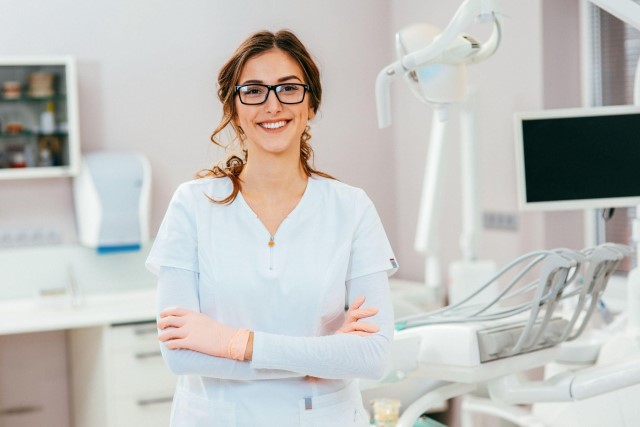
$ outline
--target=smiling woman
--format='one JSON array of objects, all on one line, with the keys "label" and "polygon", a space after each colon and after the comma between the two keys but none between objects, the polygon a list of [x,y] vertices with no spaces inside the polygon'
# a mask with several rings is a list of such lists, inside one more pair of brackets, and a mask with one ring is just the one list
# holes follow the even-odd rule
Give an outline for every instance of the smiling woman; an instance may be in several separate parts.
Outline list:
[{"label": "smiling woman", "polygon": [[[304,126],[301,133],[296,132],[299,138],[298,149],[301,167],[306,177],[316,176],[334,178],[329,174],[316,170],[313,166],[313,151],[308,142],[311,138],[310,130],[307,121],[313,118],[319,109],[322,97],[319,69],[304,46],[293,33],[285,30],[274,33],[264,31],[256,33],[242,43],[233,55],[222,68],[218,77],[218,96],[223,106],[223,117],[210,138],[218,146],[228,146],[217,138],[223,130],[231,126],[234,137],[231,144],[238,143],[243,154],[242,158],[235,154],[230,155],[223,165],[216,165],[210,170],[202,171],[199,176],[228,177],[233,184],[233,191],[219,203],[232,203],[240,190],[241,173],[248,159],[249,151],[256,153],[248,148],[253,142],[245,132],[251,129],[251,125],[245,125],[246,129],[240,124],[241,116],[262,113],[262,129],[278,129],[286,126],[290,120],[280,120],[276,113],[281,113],[282,118],[291,113],[307,111],[307,117],[296,124]],[[278,85],[270,86],[266,80],[267,76]],[[288,111],[271,111],[275,106],[276,110],[280,107]],[[271,95],[272,90],[275,94],[275,101]],[[298,141],[293,141],[294,146]]]},{"label": "smiling woman", "polygon": [[324,426],[368,426],[369,422],[358,387],[357,378],[379,379],[384,373],[393,332],[393,315],[387,277],[397,269],[395,258],[373,203],[362,190],[340,182],[313,168],[308,121],[315,116],[321,101],[320,72],[301,42],[289,31],[255,33],[244,42],[220,71],[218,96],[223,104],[223,118],[211,137],[216,144],[218,133],[230,126],[244,154],[230,156],[225,163],[203,173],[201,178],[182,184],[175,193],[146,263],[158,276],[158,324],[162,353],[169,368],[180,376],[174,398],[171,425],[190,427],[220,425],[227,427],[256,425],[277,427]]}]

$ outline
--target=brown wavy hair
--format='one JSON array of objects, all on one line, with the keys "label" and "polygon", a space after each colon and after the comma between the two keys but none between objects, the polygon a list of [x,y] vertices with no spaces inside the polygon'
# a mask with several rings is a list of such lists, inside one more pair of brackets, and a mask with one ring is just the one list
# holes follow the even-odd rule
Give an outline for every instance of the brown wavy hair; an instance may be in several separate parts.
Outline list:
[{"label": "brown wavy hair", "polygon": [[[221,200],[210,199],[215,203],[229,204],[234,201],[242,187],[239,176],[243,169],[248,157],[248,153],[244,143],[244,134],[242,129],[233,121],[237,114],[235,104],[235,87],[238,83],[242,71],[248,60],[257,55],[273,49],[278,49],[287,53],[296,60],[303,70],[305,82],[310,87],[308,94],[310,106],[316,114],[320,106],[322,91],[319,69],[302,43],[293,33],[287,30],[281,30],[275,33],[264,31],[257,32],[248,37],[238,48],[227,62],[222,67],[218,75],[218,96],[223,106],[223,115],[220,122],[211,135],[211,142],[230,151],[235,142],[239,145],[241,153],[230,153],[225,160],[212,168],[200,171],[197,176],[201,178],[208,177],[228,177],[233,185],[232,193],[227,197]],[[331,179],[335,179],[329,174],[316,170],[313,165],[313,151],[308,142],[311,138],[310,127],[307,125],[300,138],[300,161],[305,174],[309,177],[315,175]],[[218,137],[227,126],[231,126],[233,137],[232,142],[224,144]]]}]

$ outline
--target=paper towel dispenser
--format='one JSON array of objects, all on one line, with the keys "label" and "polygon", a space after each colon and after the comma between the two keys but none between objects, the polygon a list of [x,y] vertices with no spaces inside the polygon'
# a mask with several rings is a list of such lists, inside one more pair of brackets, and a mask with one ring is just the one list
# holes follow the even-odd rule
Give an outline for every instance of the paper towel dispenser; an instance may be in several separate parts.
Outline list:
[{"label": "paper towel dispenser", "polygon": [[139,249],[149,238],[149,219],[151,168],[148,160],[143,154],[132,152],[103,152],[84,154],[79,173],[73,180],[74,200],[79,241],[83,245],[94,248],[100,253],[114,252]]}]

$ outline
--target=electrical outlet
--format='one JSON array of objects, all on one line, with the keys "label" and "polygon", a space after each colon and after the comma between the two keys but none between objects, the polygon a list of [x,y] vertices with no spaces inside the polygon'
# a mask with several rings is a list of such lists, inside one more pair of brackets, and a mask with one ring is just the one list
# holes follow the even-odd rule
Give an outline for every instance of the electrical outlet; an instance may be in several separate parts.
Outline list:
[{"label": "electrical outlet", "polygon": [[512,231],[516,231],[518,227],[517,220],[517,215],[513,213],[497,212],[485,212],[483,215],[483,224],[485,229],[505,230]]},{"label": "electrical outlet", "polygon": [[34,246],[40,246],[62,244],[62,236],[60,231],[52,228],[38,227],[32,228],[0,229],[0,248],[10,248]]}]

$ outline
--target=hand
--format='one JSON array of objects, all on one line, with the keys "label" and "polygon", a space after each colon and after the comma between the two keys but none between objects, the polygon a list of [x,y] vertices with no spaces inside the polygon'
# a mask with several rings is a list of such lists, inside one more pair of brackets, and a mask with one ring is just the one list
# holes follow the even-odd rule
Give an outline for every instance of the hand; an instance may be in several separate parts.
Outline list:
[{"label": "hand", "polygon": [[378,309],[373,307],[365,308],[360,308],[363,304],[365,300],[365,296],[361,296],[356,298],[349,308],[345,316],[345,319],[342,325],[334,334],[344,333],[348,333],[361,336],[368,336],[379,331],[378,327],[372,324],[360,321],[358,320],[373,316],[378,313]]},{"label": "hand", "polygon": [[178,307],[171,307],[162,311],[157,326],[161,331],[158,337],[159,341],[164,342],[168,349],[186,349],[196,351],[213,356],[244,360],[244,355],[249,335],[249,331],[245,329],[239,329],[228,327],[201,313]]}]

